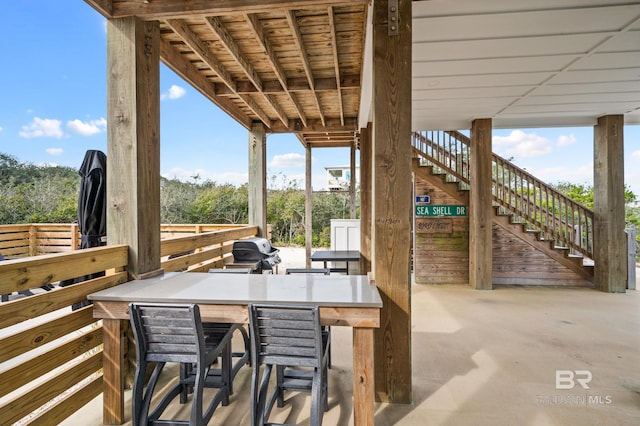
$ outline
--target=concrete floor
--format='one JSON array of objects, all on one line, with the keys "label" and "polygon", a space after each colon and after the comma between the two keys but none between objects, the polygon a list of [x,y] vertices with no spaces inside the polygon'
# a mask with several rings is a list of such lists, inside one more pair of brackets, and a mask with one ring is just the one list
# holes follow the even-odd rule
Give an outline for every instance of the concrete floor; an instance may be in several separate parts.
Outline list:
[{"label": "concrete floor", "polygon": [[[532,287],[502,287],[492,291],[478,291],[463,287],[440,287],[412,285],[413,334],[412,345],[413,379],[411,404],[376,404],[375,425],[640,425],[640,292],[631,290],[624,294],[607,294],[593,290]],[[352,349],[350,328],[332,327],[333,367],[329,372],[330,408],[324,418],[324,425],[353,425],[351,371]],[[229,406],[217,408],[210,425],[248,425],[250,367],[244,367],[234,383],[236,390]],[[308,399],[305,394],[292,397],[285,408],[272,416],[271,420],[308,425]],[[102,397],[100,396],[62,425],[101,425]],[[576,372],[573,389],[556,389],[556,374],[560,369],[560,386],[571,387],[570,372]],[[577,379],[586,378],[589,373],[592,378],[585,390]],[[179,415],[187,416],[188,408],[184,407]]]}]

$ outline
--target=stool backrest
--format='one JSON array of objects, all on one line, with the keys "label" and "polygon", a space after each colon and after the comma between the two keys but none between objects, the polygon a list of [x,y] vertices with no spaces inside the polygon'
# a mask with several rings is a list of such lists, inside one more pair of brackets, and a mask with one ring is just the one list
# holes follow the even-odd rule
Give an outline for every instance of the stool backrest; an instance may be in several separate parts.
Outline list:
[{"label": "stool backrest", "polygon": [[267,364],[293,366],[300,366],[321,367],[323,359],[323,345],[320,321],[320,312],[318,306],[294,306],[253,304],[249,306],[250,326],[250,332],[252,347],[252,354],[254,365]]},{"label": "stool backrest", "polygon": [[131,303],[129,307],[131,321],[136,341],[136,349],[138,357],[147,361],[193,363],[201,361],[204,355],[205,345],[201,319],[198,305],[192,304],[145,304]]}]

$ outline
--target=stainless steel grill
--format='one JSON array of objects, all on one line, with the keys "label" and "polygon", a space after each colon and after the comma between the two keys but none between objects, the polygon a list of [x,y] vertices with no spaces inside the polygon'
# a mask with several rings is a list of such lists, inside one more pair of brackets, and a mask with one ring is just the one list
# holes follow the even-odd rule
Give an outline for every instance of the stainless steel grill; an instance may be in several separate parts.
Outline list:
[{"label": "stainless steel grill", "polygon": [[239,240],[234,242],[232,252],[235,264],[260,262],[256,273],[261,273],[266,270],[271,272],[274,266],[282,262],[278,254],[279,249],[273,247],[267,238],[255,237],[250,239]]}]

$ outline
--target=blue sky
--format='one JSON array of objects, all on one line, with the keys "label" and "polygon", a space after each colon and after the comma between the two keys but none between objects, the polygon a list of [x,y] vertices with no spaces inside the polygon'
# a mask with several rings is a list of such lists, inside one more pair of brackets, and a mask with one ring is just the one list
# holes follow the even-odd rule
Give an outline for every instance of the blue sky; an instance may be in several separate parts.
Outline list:
[{"label": "blue sky", "polygon": [[[0,152],[14,156],[20,161],[35,164],[47,163],[78,168],[87,149],[106,150],[106,34],[104,18],[82,0],[22,0],[3,4],[4,18],[0,31],[2,62],[0,69]],[[161,172],[164,177],[191,180],[194,175],[221,183],[241,184],[247,180],[247,131],[161,64]],[[494,130],[493,150],[548,183],[563,181],[593,184],[593,128],[572,128]],[[270,135],[267,140],[267,157],[269,176],[278,175],[277,181],[296,180],[304,186],[305,150],[294,135]],[[640,126],[625,126],[625,182],[640,197]],[[349,165],[349,149],[313,149],[312,154],[314,190],[324,189],[326,185],[325,167]]]}]

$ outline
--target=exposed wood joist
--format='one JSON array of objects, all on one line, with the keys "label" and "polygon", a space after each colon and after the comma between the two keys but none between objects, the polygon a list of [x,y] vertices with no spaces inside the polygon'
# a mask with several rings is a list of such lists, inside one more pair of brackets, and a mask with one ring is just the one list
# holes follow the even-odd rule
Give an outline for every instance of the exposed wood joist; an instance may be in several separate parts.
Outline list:
[{"label": "exposed wood joist", "polygon": [[355,119],[358,115],[361,80],[362,54],[367,7],[367,1],[285,1],[267,4],[256,0],[219,0],[214,2],[202,0],[183,2],[175,0],[114,0],[85,0],[108,18],[134,13],[138,20],[160,21],[161,61],[248,130],[254,122],[263,122],[268,133],[304,132],[308,135],[319,131],[323,132],[323,140],[333,135],[342,146],[346,141],[337,132],[353,132],[357,130]]},{"label": "exposed wood joist", "polygon": [[[244,56],[239,47],[218,17],[209,17],[204,19],[209,28],[215,33],[231,56],[235,59],[256,89],[272,107],[274,111],[285,127],[289,125],[288,118],[275,97],[263,93],[263,85],[262,80],[255,69],[251,64]],[[270,127],[270,120],[261,110],[262,116],[252,108],[265,124]],[[241,98],[246,101],[249,95],[241,95]]]},{"label": "exposed wood joist", "polygon": [[[272,68],[280,84],[280,89],[287,93],[300,119],[305,127],[307,124],[307,120],[303,109],[296,97],[289,89],[289,85],[287,81],[286,74],[281,65],[273,49],[267,39],[259,20],[255,14],[244,14],[245,18],[265,53]],[[284,125],[288,127],[288,123]],[[264,85],[262,90],[264,91]]]},{"label": "exposed wood joist", "polygon": [[298,120],[290,120],[290,125],[286,128],[282,126],[279,122],[274,122],[273,125],[269,131],[271,133],[283,133],[326,132],[330,133],[335,132],[356,131],[357,127],[357,118],[352,118],[346,117],[343,125],[339,118],[330,118],[325,120],[324,124],[318,119],[309,119],[307,126],[302,126],[302,123]]},{"label": "exposed wood joist", "polygon": [[[277,80],[262,81],[263,87],[263,92],[269,94],[288,94],[292,95],[296,92],[309,92],[311,89],[306,78],[294,78],[285,81],[285,85],[289,90],[285,90],[281,82]],[[257,89],[251,84],[247,82],[237,82],[235,92],[228,89],[226,84],[214,83],[215,91],[218,96],[229,96],[238,93],[257,93]],[[331,91],[335,91],[338,86],[335,78],[323,78],[315,80],[315,92]],[[340,84],[340,89],[359,88],[360,82],[360,78],[357,74],[350,76],[342,76]]]},{"label": "exposed wood joist", "polygon": [[[218,75],[232,92],[236,93],[236,82],[227,70],[213,54],[206,44],[194,33],[184,21],[171,19],[164,22],[193,50],[193,52]],[[267,127],[271,127],[271,121],[269,117],[250,95],[239,95],[240,97],[251,110]]]},{"label": "exposed wood joist", "polygon": [[333,7],[328,7],[329,27],[329,31],[331,36],[331,40],[333,55],[333,59],[335,71],[335,76],[337,93],[340,117],[344,124],[344,109],[343,104],[341,84],[340,77],[340,71],[338,50],[336,33],[336,29],[334,12]]},{"label": "exposed wood joist", "polygon": [[310,88],[314,95],[313,97],[317,107],[321,122],[325,125],[325,116],[323,112],[319,97],[315,90],[315,83],[309,60],[307,51],[304,45],[301,32],[297,20],[293,11],[289,10],[285,11],[285,13],[290,29],[291,28],[294,40],[295,41]]},{"label": "exposed wood joist", "polygon": [[178,75],[198,90],[204,96],[209,99],[220,108],[227,113],[247,129],[251,127],[251,121],[249,117],[227,98],[216,96],[213,84],[196,69],[190,61],[189,61],[167,42],[161,39],[160,46],[161,61]]},{"label": "exposed wood joist", "polygon": [[177,2],[173,0],[127,0],[123,1],[105,0],[84,0],[107,18],[134,16],[150,20],[156,19],[212,16],[239,13],[253,13],[270,12],[281,9],[299,9],[325,7],[349,4],[366,4],[368,0],[282,0],[271,2],[266,2],[258,0],[219,0],[215,1],[205,0],[193,0],[186,2]]},{"label": "exposed wood joist", "polygon": [[228,86],[231,91],[236,92],[236,83],[232,76],[213,54],[208,47],[189,27],[183,20],[170,19],[165,21],[168,26],[173,30],[175,34],[179,36],[185,44],[189,46],[198,57],[213,70],[224,83]]}]

